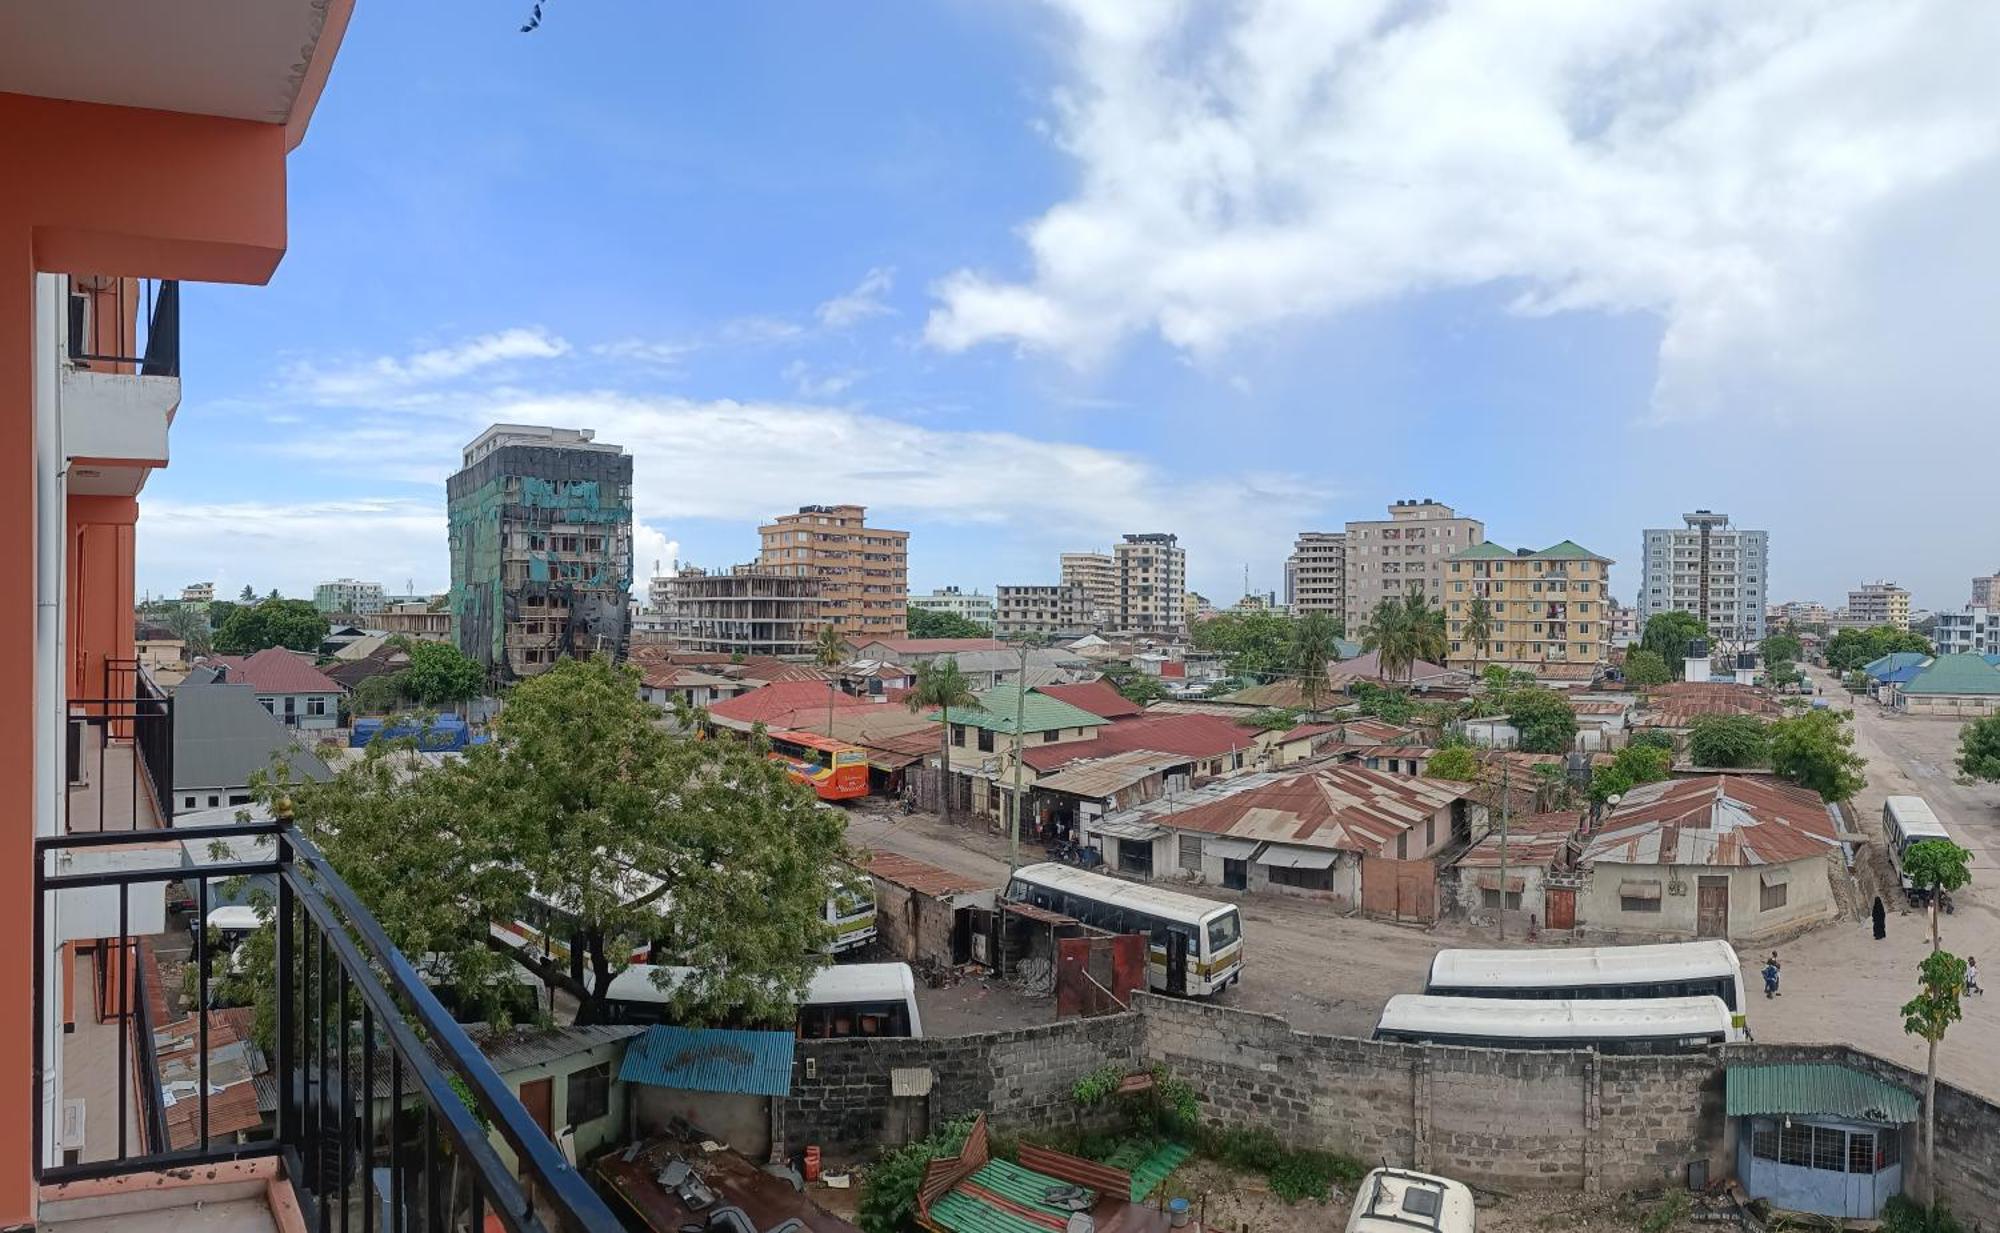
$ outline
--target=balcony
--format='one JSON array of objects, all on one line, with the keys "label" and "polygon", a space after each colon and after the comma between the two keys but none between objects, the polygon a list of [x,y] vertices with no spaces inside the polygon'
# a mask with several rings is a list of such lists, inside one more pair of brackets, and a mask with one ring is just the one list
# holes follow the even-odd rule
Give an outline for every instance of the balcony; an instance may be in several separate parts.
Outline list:
[{"label": "balcony", "polygon": [[79,495],[131,496],[139,492],[149,471],[168,464],[168,429],[181,398],[178,282],[77,276],[66,281],[67,328],[60,382],[64,450],[69,466],[69,492]]},{"label": "balcony", "polygon": [[[33,990],[35,1101],[32,1122],[41,1223],[138,1229],[437,1229],[614,1232],[618,1220],[546,1135],[314,845],[283,819],[177,829],[170,844],[144,832],[63,835],[36,839]],[[254,905],[260,924],[250,940],[224,950],[214,930],[188,927],[214,905]],[[218,1003],[217,979],[259,979],[268,1016]],[[520,1160],[518,1174],[501,1160],[500,1143]]]},{"label": "balcony", "polygon": [[157,830],[173,824],[173,699],[158,687],[135,659],[106,662],[105,681],[114,697],[70,700],[67,727],[64,831],[69,834],[114,831]]}]

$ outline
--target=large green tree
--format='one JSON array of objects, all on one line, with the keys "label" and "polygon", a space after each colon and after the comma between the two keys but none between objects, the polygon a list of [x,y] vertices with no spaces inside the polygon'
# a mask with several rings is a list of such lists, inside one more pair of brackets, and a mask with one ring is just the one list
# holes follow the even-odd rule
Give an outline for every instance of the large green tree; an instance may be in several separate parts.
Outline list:
[{"label": "large green tree", "polygon": [[1962,774],[1978,780],[2000,780],[2000,715],[1993,715],[1970,722],[1961,729],[1957,765]]},{"label": "large green tree", "polygon": [[1317,711],[1331,687],[1327,673],[1328,664],[1338,659],[1339,626],[1337,622],[1325,612],[1310,612],[1292,623],[1291,668],[1297,679],[1304,708],[1309,714]]},{"label": "large green tree", "polygon": [[201,605],[174,601],[159,605],[154,615],[185,643],[190,656],[202,656],[213,652],[213,635],[208,614]]},{"label": "large green tree", "polygon": [[1922,1154],[1925,1206],[1935,1206],[1935,1094],[1938,1049],[1950,1025],[1962,1017],[1961,999],[1966,975],[1966,962],[1942,950],[1938,914],[1941,893],[1957,891],[1970,881],[1970,852],[1948,840],[1930,840],[1912,844],[1903,856],[1904,872],[1913,885],[1927,890],[1931,950],[1920,967],[1918,995],[1901,1008],[1906,1032],[1926,1041],[1927,1059]]},{"label": "large green tree", "polygon": [[1477,753],[1469,747],[1460,745],[1440,749],[1429,758],[1425,765],[1424,773],[1426,777],[1462,782],[1475,782],[1480,776],[1481,764]]},{"label": "large green tree", "polygon": [[1769,755],[1770,734],[1764,721],[1753,715],[1701,715],[1694,720],[1689,733],[1689,758],[1695,765],[1704,767],[1737,768],[1761,765]]},{"label": "large green tree", "polygon": [[1803,649],[1800,640],[1788,631],[1767,636],[1759,643],[1759,650],[1767,667],[1779,663],[1795,663],[1802,657]]},{"label": "large green tree", "polygon": [[940,817],[948,822],[951,816],[951,790],[953,774],[950,763],[951,710],[976,708],[977,704],[970,682],[959,667],[955,658],[943,656],[918,664],[912,689],[905,699],[908,709],[917,714],[938,709],[941,718],[939,767]]},{"label": "large green tree", "polygon": [[1512,690],[1507,713],[1508,722],[1519,732],[1519,748],[1526,752],[1549,753],[1566,753],[1572,748],[1577,730],[1574,708],[1566,698],[1552,690],[1536,687]]},{"label": "large green tree", "polygon": [[[265,786],[266,795],[290,792],[299,820],[405,954],[429,956],[430,967],[466,1001],[495,1012],[507,963],[518,963],[577,998],[579,1022],[601,1021],[604,991],[637,947],[659,942],[655,961],[693,969],[670,993],[676,1010],[700,1021],[739,1012],[754,1020],[783,1022],[824,958],[824,905],[843,846],[844,816],[824,808],[749,742],[678,737],[656,724],[657,710],[637,697],[638,673],[601,659],[564,661],[515,687],[494,726],[493,741],[435,767],[376,748],[328,782]],[[515,921],[530,901],[556,906],[570,919],[542,948],[523,952],[492,941],[487,922]]]},{"label": "large green tree", "polygon": [[1820,708],[1773,721],[1769,726],[1770,764],[1777,775],[1818,792],[1827,802],[1850,799],[1866,782],[1862,772],[1867,760],[1854,751],[1854,734],[1847,726],[1849,714]]},{"label": "large green tree", "polygon": [[409,643],[406,651],[410,660],[408,667],[397,674],[400,691],[410,700],[427,707],[455,706],[479,697],[486,684],[486,674],[482,665],[450,643],[422,640]]},{"label": "large green tree", "polygon": [[1672,754],[1653,745],[1631,744],[1619,750],[1610,765],[1593,770],[1591,782],[1591,797],[1603,802],[1613,795],[1622,795],[1633,787],[1666,779],[1671,768]]},{"label": "large green tree", "polygon": [[249,654],[272,647],[281,647],[315,654],[330,629],[329,621],[309,601],[268,598],[252,604],[235,607],[214,634],[214,649],[223,654]]},{"label": "large green tree", "polygon": [[1386,597],[1377,604],[1361,633],[1364,648],[1378,653],[1383,677],[1392,680],[1401,675],[1406,681],[1412,678],[1415,662],[1440,662],[1445,658],[1448,645],[1446,621],[1442,610],[1431,605],[1420,587],[1413,586],[1403,597]]},{"label": "large green tree", "polygon": [[913,638],[982,638],[993,636],[990,627],[955,613],[936,611],[910,607],[906,611],[906,620],[909,636]]},{"label": "large green tree", "polygon": [[1292,618],[1268,610],[1224,613],[1194,624],[1190,631],[1190,640],[1196,649],[1220,653],[1226,657],[1227,668],[1232,674],[1252,677],[1261,683],[1290,676],[1295,672],[1295,623]]},{"label": "large green tree", "polygon": [[1932,653],[1932,644],[1920,634],[1885,625],[1865,629],[1849,628],[1838,630],[1826,645],[1825,656],[1828,667],[1842,673],[1857,670],[1886,655],[1897,652]]},{"label": "large green tree", "polygon": [[[1104,679],[1127,700],[1144,705],[1170,697],[1169,693],[1158,677],[1126,664],[1114,663],[1106,666],[1103,673]],[[1236,686],[1226,684],[1220,687],[1220,695],[1232,692]]]},{"label": "large green tree", "polygon": [[1493,612],[1491,603],[1486,596],[1477,595],[1469,602],[1467,615],[1462,628],[1462,640],[1470,644],[1474,665],[1474,671],[1476,675],[1493,632]]},{"label": "large green tree", "polygon": [[1640,646],[1660,657],[1674,679],[1680,679],[1684,673],[1689,642],[1709,637],[1706,625],[1695,614],[1678,610],[1653,614],[1648,620],[1642,633]]},{"label": "large green tree", "polygon": [[1673,675],[1667,663],[1656,651],[1643,647],[1635,647],[1628,651],[1622,669],[1624,679],[1627,684],[1637,689],[1649,688],[1665,684],[1671,680]]}]

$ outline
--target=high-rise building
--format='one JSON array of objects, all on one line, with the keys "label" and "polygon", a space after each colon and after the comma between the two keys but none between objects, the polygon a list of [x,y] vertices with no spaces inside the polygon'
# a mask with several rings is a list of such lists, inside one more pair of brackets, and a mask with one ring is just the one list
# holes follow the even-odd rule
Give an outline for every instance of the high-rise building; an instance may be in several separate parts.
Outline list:
[{"label": "high-rise building", "polygon": [[1767,632],[1768,532],[1732,527],[1727,515],[1699,509],[1683,515],[1684,527],[1647,529],[1642,534],[1643,579],[1636,606],[1636,619],[1640,632],[1653,614],[1682,610],[1697,615],[1717,641],[1745,644],[1761,640]]},{"label": "high-rise building", "polygon": [[2000,610],[2000,572],[1995,574],[1975,577],[1972,581],[1972,591],[1971,606]]},{"label": "high-rise building", "polygon": [[1892,581],[1872,581],[1848,592],[1847,624],[1866,627],[1889,625],[1899,630],[1908,630],[1910,622],[1910,592]]},{"label": "high-rise building", "polygon": [[761,570],[775,574],[817,578],[820,586],[820,619],[851,639],[899,638],[907,634],[908,583],[907,578],[907,531],[867,527],[863,505],[807,505],[760,528],[762,547],[757,564]]},{"label": "high-rise building", "polygon": [[1118,562],[1111,553],[1081,552],[1060,554],[1060,582],[1063,587],[1080,587],[1090,609],[1095,613],[1097,624],[1103,628],[1114,628],[1119,618]]},{"label": "high-rise building", "polygon": [[497,424],[464,447],[462,468],[447,480],[452,579],[451,608],[458,647],[504,680],[537,675],[565,656],[585,657],[603,650],[620,659],[625,651],[632,576],[632,459],[620,446],[596,442],[592,430]]},{"label": "high-rise building", "polygon": [[1081,586],[1051,585],[1002,585],[997,588],[993,629],[995,636],[1004,638],[1028,635],[1051,637],[1061,635],[1078,636],[1097,631],[1103,624],[1101,615]]},{"label": "high-rise building", "polygon": [[1179,547],[1176,535],[1169,533],[1127,534],[1113,549],[1118,575],[1118,609],[1117,628],[1122,632],[1173,638],[1186,633],[1185,605],[1186,577],[1185,550]]},{"label": "high-rise building", "polygon": [[811,655],[821,622],[819,577],[779,574],[748,564],[713,574],[689,565],[673,575],[654,579],[648,593],[657,596],[670,642],[680,651],[777,656]]},{"label": "high-rise building", "polygon": [[372,615],[383,611],[386,605],[383,585],[344,578],[317,584],[314,591],[314,606],[324,614]]},{"label": "high-rise building", "polygon": [[[1449,560],[1444,605],[1447,620],[1448,666],[1476,670],[1490,663],[1543,676],[1573,676],[1577,673],[1557,665],[1597,666],[1608,661],[1613,631],[1607,572],[1613,561],[1567,540],[1539,552],[1525,549],[1512,552],[1488,541],[1463,550]],[[1487,641],[1477,643],[1465,635],[1471,607],[1478,598],[1486,598],[1490,612]]]},{"label": "high-rise building", "polygon": [[1442,604],[1446,562],[1454,555],[1484,541],[1483,522],[1458,515],[1451,507],[1426,498],[1394,501],[1385,520],[1351,521],[1346,524],[1344,551],[1344,623],[1349,635],[1356,637],[1381,599],[1404,596],[1414,585],[1434,604]]},{"label": "high-rise building", "polygon": [[1342,532],[1322,532],[1308,531],[1298,534],[1292,555],[1286,560],[1286,604],[1294,613],[1325,612],[1344,619],[1346,615],[1346,534]]},{"label": "high-rise building", "polygon": [[955,585],[934,589],[930,594],[909,596],[908,607],[918,610],[950,614],[991,628],[995,621],[996,597],[975,591],[965,592]]}]

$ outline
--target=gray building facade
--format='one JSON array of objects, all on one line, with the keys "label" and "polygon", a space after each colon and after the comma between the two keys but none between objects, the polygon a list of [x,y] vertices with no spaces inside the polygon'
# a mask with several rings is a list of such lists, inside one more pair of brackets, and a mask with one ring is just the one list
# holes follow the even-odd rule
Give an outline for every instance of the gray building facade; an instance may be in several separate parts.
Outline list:
[{"label": "gray building facade", "polygon": [[1726,514],[1699,510],[1683,515],[1683,528],[1649,528],[1642,533],[1642,581],[1635,606],[1637,627],[1641,635],[1650,615],[1679,610],[1693,613],[1706,624],[1713,639],[1746,645],[1765,637],[1768,584],[1768,531],[1735,528]]}]

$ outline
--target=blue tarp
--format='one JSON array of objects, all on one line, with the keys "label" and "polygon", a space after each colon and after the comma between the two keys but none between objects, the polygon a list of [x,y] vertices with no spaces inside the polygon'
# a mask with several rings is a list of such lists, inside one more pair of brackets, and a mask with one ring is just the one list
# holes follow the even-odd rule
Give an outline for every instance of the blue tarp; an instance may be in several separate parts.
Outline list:
[{"label": "blue tarp", "polygon": [[629,1044],[618,1076],[621,1080],[680,1090],[784,1097],[790,1092],[795,1038],[790,1032],[653,1026]]},{"label": "blue tarp", "polygon": [[470,730],[465,720],[453,714],[440,714],[420,728],[417,717],[401,716],[388,720],[377,717],[360,718],[354,722],[350,737],[350,747],[363,748],[379,737],[386,741],[413,739],[421,750],[452,752],[464,750],[470,740]]}]

